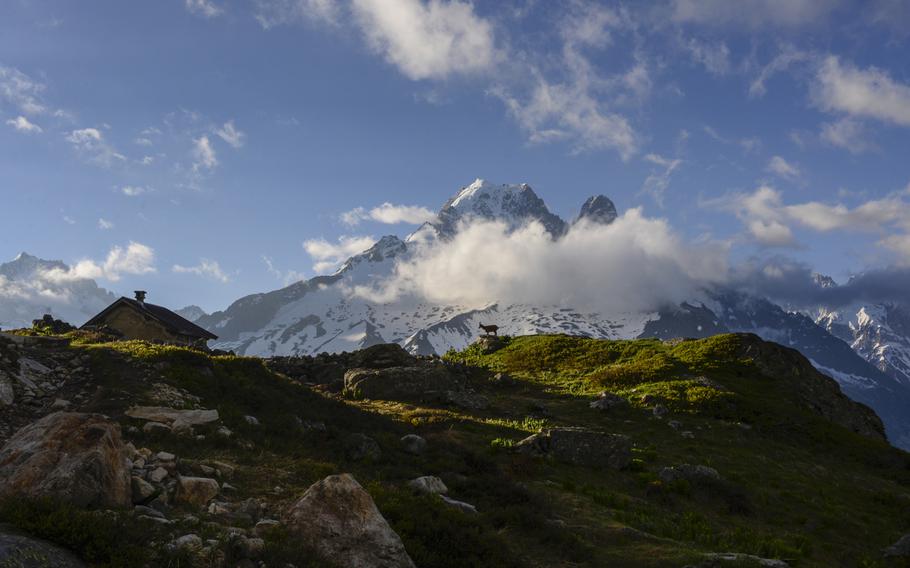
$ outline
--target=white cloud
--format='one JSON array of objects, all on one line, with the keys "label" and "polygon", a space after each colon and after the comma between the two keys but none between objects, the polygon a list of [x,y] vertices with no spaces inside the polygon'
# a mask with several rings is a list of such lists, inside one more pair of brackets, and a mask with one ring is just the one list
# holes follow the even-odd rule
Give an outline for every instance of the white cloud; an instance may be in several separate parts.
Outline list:
[{"label": "white cloud", "polygon": [[150,165],[154,162],[154,158],[151,156],[146,155],[142,157],[142,159],[138,162],[142,165],[146,165],[144,166]]},{"label": "white cloud", "polygon": [[767,246],[795,246],[791,228],[795,224],[817,232],[843,231],[877,233],[884,235],[879,244],[897,250],[905,240],[905,235],[910,229],[910,202],[906,201],[902,192],[894,193],[879,199],[868,200],[853,208],[840,204],[830,204],[814,201],[789,205],[785,205],[780,192],[768,186],[762,186],[750,194],[735,194],[711,201],[706,204],[734,212],[745,224],[756,241]]},{"label": "white cloud", "polygon": [[639,209],[631,209],[609,225],[582,223],[574,225],[564,237],[554,240],[539,223],[532,223],[513,232],[502,222],[478,221],[462,228],[453,239],[417,249],[414,258],[399,262],[392,278],[373,287],[355,287],[351,293],[378,301],[393,301],[403,296],[416,296],[422,300],[441,304],[480,307],[499,302],[570,306],[604,313],[655,309],[688,298],[703,285],[724,279],[726,272],[725,251],[719,245],[691,246],[680,239],[665,220],[645,218]]},{"label": "white cloud", "polygon": [[98,228],[102,230],[108,230],[114,228],[114,223],[103,218],[99,218],[98,223]]},{"label": "white cloud", "polygon": [[210,0],[185,0],[185,5],[187,10],[194,14],[200,15],[206,18],[211,18],[220,15],[223,11],[221,7],[220,7]]},{"label": "white cloud", "polygon": [[13,105],[23,113],[33,115],[45,112],[46,108],[41,99],[41,94],[45,89],[45,85],[34,80],[17,69],[0,65],[0,99],[4,100]]},{"label": "white cloud", "polygon": [[221,128],[216,130],[215,133],[223,140],[235,149],[241,148],[244,144],[245,133],[235,128],[233,120],[230,120],[224,124]]},{"label": "white cloud", "polygon": [[25,116],[19,116],[16,118],[7,120],[6,124],[12,127],[17,131],[29,134],[34,133],[40,133],[44,130],[39,126],[31,122]]},{"label": "white cloud", "polygon": [[377,240],[371,236],[341,236],[335,244],[322,238],[306,240],[303,244],[305,250],[315,261],[313,268],[318,274],[335,269],[351,256],[362,252],[371,247]]},{"label": "white cloud", "polygon": [[95,128],[85,128],[71,131],[65,138],[70,142],[77,151],[84,156],[91,162],[104,167],[111,167],[114,163],[125,161],[126,157],[118,152],[110,145],[106,141],[101,131]]},{"label": "white cloud", "polygon": [[223,272],[218,262],[213,260],[203,258],[198,265],[192,266],[183,266],[178,264],[172,265],[172,271],[176,273],[189,274],[210,278],[227,284],[230,280],[229,276]]},{"label": "white cloud", "polygon": [[671,177],[673,173],[683,162],[681,159],[668,159],[656,154],[651,153],[646,155],[643,159],[664,169],[660,171],[654,171],[645,179],[640,193],[651,195],[659,207],[663,207],[663,199],[666,191],[669,187]]},{"label": "white cloud", "polygon": [[704,66],[706,70],[712,74],[720,76],[725,75],[730,72],[730,50],[724,42],[709,43],[700,41],[692,37],[684,46],[694,61]]},{"label": "white cloud", "polygon": [[154,142],[150,139],[146,137],[139,137],[135,139],[134,138],[134,143],[141,146],[152,146]]},{"label": "white cloud", "polygon": [[897,235],[892,235],[885,238],[880,241],[879,244],[891,250],[897,254],[899,258],[899,262],[904,265],[910,265],[910,234],[901,234]]},{"label": "white cloud", "polygon": [[472,74],[489,70],[497,58],[492,24],[475,14],[472,4],[457,0],[352,0],[353,13],[371,47],[412,80],[440,79],[459,74]]},{"label": "white cloud", "polygon": [[854,154],[860,154],[875,149],[875,145],[867,139],[867,134],[862,123],[856,120],[848,118],[844,118],[830,123],[823,124],[821,128],[820,138],[825,143],[845,149]]},{"label": "white cloud", "polygon": [[883,70],[873,67],[864,70],[847,63],[842,64],[836,56],[828,56],[819,67],[813,93],[816,104],[824,110],[840,112],[853,116],[871,118],[897,125],[910,126],[910,86],[896,81]]},{"label": "white cloud", "polygon": [[44,278],[52,282],[63,282],[84,279],[97,279],[101,278],[111,281],[119,281],[123,274],[140,275],[152,273],[156,271],[154,266],[155,254],[153,249],[143,244],[131,241],[126,248],[118,246],[112,247],[105,260],[101,262],[88,259],[80,261],[67,270],[56,268],[43,273]]},{"label": "white cloud", "polygon": [[76,220],[69,216],[65,215],[62,218],[67,224],[72,225],[76,224]]},{"label": "white cloud", "polygon": [[123,186],[120,191],[125,195],[129,197],[134,197],[139,196],[149,191],[148,188],[140,186]]},{"label": "white cloud", "polygon": [[253,0],[256,6],[255,18],[264,29],[269,29],[275,26],[303,20],[319,22],[336,23],[341,11],[341,4],[336,0]]},{"label": "white cloud", "polygon": [[434,212],[425,207],[420,206],[398,205],[386,202],[367,211],[364,207],[359,207],[341,214],[341,221],[349,226],[355,226],[366,219],[386,224],[397,224],[401,223],[412,224],[420,224],[432,220],[435,216]]},{"label": "white cloud", "polygon": [[771,158],[771,159],[766,167],[767,170],[782,178],[789,180],[794,180],[800,178],[802,173],[798,166],[790,163],[780,156],[776,155]]},{"label": "white cloud", "polygon": [[716,25],[742,25],[750,27],[771,26],[784,26],[789,27],[815,23],[821,20],[841,2],[838,0],[673,0],[672,5],[674,21]]},{"label": "white cloud", "polygon": [[762,68],[758,75],[751,83],[749,89],[749,93],[750,97],[761,97],[767,92],[766,82],[776,74],[786,70],[794,64],[808,61],[812,59],[813,55],[808,52],[800,50],[789,44],[785,44],[781,46],[780,51],[769,63]]},{"label": "white cloud", "polygon": [[194,161],[192,167],[193,171],[197,173],[203,169],[211,171],[218,165],[218,162],[215,151],[210,142],[209,137],[204,135],[194,140],[192,153]]}]

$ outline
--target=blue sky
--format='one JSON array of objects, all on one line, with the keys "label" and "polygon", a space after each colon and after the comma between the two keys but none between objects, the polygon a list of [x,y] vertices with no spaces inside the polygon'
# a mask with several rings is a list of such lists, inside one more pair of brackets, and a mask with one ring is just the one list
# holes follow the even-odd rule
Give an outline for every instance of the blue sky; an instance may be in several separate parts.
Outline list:
[{"label": "blue sky", "polygon": [[[591,194],[606,193],[621,210],[642,206],[645,216],[665,218],[686,240],[725,242],[734,262],[755,258],[793,258],[842,280],[857,270],[910,263],[910,61],[907,57],[910,5],[906,1],[748,0],[669,0],[651,3],[416,0],[162,0],[154,2],[8,0],[0,10],[0,244],[0,259],[12,259],[19,251],[64,260],[118,293],[144,286],[161,303],[219,309],[246,293],[269,290],[322,269],[381,234],[407,234],[428,208],[433,210],[476,177],[504,183],[528,182],[556,213],[569,218]],[[371,217],[370,210],[386,202],[393,204]]]}]

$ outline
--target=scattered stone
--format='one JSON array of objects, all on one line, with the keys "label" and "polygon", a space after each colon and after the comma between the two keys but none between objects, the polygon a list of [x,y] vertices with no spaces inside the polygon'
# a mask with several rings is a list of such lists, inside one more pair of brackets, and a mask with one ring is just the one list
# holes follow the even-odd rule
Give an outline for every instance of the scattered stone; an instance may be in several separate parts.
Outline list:
[{"label": "scattered stone", "polygon": [[706,466],[701,465],[681,464],[681,465],[663,468],[658,475],[661,480],[665,483],[670,483],[679,480],[685,480],[694,482],[703,481],[718,481],[722,478],[716,469]]},{"label": "scattered stone", "polygon": [[71,405],[70,401],[58,398],[57,397],[51,405],[51,409],[66,409]]},{"label": "scattered stone", "polygon": [[693,439],[695,438],[695,434],[691,431],[684,431],[680,432],[681,437],[689,439]]},{"label": "scattered stone", "polygon": [[350,474],[342,474],[328,477],[312,485],[286,515],[286,524],[293,535],[334,563],[349,568],[414,568],[414,564],[408,555],[400,538],[391,528],[379,512],[370,496]]},{"label": "scattered stone", "polygon": [[652,411],[653,415],[657,418],[661,418],[668,414],[669,410],[664,404],[658,404],[653,407]]},{"label": "scattered stone", "polygon": [[746,562],[756,563],[763,568],[789,568],[790,565],[785,561],[774,559],[767,559],[752,555],[739,553],[711,553],[704,555],[708,560],[715,562],[733,562],[739,564]]},{"label": "scattered stone", "polygon": [[516,384],[516,380],[510,375],[506,373],[499,372],[494,375],[490,380],[490,382],[497,385],[506,386],[510,386]]},{"label": "scattered stone", "polygon": [[400,439],[403,448],[405,452],[415,455],[423,454],[427,446],[426,440],[421,436],[414,434],[409,434],[404,436]]},{"label": "scattered stone", "polygon": [[446,403],[462,408],[472,410],[481,410],[486,409],[489,405],[489,400],[484,396],[477,393],[466,390],[455,390],[453,391],[447,391],[444,398]]},{"label": "scattered stone", "polygon": [[171,431],[170,427],[162,423],[156,422],[148,422],[143,425],[142,430],[144,433],[151,434],[163,434]]},{"label": "scattered stone", "polygon": [[464,502],[452,499],[444,495],[438,495],[442,500],[446,504],[460,510],[464,513],[471,514],[477,514],[478,512],[475,506]]},{"label": "scattered stone", "polygon": [[682,423],[676,420],[671,420],[667,422],[667,425],[674,430],[679,430],[683,425]]},{"label": "scattered stone", "polygon": [[233,477],[235,470],[234,466],[220,461],[210,461],[209,464],[215,471],[217,475],[221,477],[226,479],[230,479]]},{"label": "scattered stone", "polygon": [[79,506],[126,507],[133,504],[127,454],[122,441],[119,426],[102,415],[59,412],[49,415],[19,430],[0,450],[0,494],[33,497],[49,497]]},{"label": "scattered stone", "polygon": [[599,432],[585,428],[569,427],[543,429],[540,433],[527,437],[515,445],[515,451],[526,454],[550,457],[562,462],[592,467],[604,467],[614,469],[622,469],[631,463],[632,458],[630,438],[622,435]]},{"label": "scattered stone", "polygon": [[195,507],[200,507],[204,506],[216,496],[218,495],[220,487],[216,479],[206,478],[181,476],[178,480],[176,498],[177,502]]},{"label": "scattered stone", "polygon": [[197,534],[187,534],[176,539],[170,544],[174,550],[186,550],[195,551],[201,549],[203,546],[203,541]]},{"label": "scattered stone", "polygon": [[155,487],[140,477],[134,475],[131,478],[132,500],[133,504],[142,504],[153,498],[158,493]]},{"label": "scattered stone", "polygon": [[504,339],[497,336],[483,335],[476,340],[472,345],[476,345],[483,354],[490,354],[504,347],[505,343]]},{"label": "scattered stone", "polygon": [[408,482],[408,486],[418,492],[430,494],[444,494],[448,492],[448,489],[444,483],[440,478],[433,476],[422,476]]},{"label": "scattered stone", "polygon": [[226,438],[230,438],[233,434],[233,432],[225,426],[221,425],[216,431],[216,435],[217,434],[222,437]]},{"label": "scattered stone", "polygon": [[163,481],[169,474],[167,470],[161,467],[157,467],[157,468],[150,472],[148,476],[148,479],[155,483],[159,483]]},{"label": "scattered stone", "polygon": [[259,426],[260,424],[259,420],[255,417],[250,415],[247,415],[243,417],[243,418],[246,423],[252,426]]},{"label": "scattered stone", "polygon": [[605,411],[611,410],[628,406],[628,401],[623,397],[612,393],[602,392],[597,400],[589,404],[590,408]]},{"label": "scattered stone", "polygon": [[348,436],[345,440],[344,445],[347,458],[354,461],[369,460],[378,460],[382,455],[381,448],[375,440],[361,433],[355,433]]},{"label": "scattered stone", "polygon": [[172,462],[176,460],[176,456],[172,453],[161,451],[156,454],[156,459],[162,462]]},{"label": "scattered stone", "polygon": [[133,510],[136,514],[165,519],[164,514],[157,510],[153,508],[141,505],[136,505]]},{"label": "scattered stone", "polygon": [[407,367],[415,365],[416,359],[398,344],[394,343],[380,344],[365,348],[352,355],[349,365],[350,367],[357,368],[382,369],[396,367]]},{"label": "scattered stone", "polygon": [[182,428],[199,425],[207,424],[219,420],[219,415],[217,410],[208,410],[204,409],[194,410],[179,410],[167,407],[135,406],[126,410],[125,414],[130,417],[165,424],[172,428]]},{"label": "scattered stone", "polygon": [[273,519],[262,519],[256,523],[254,528],[254,532],[258,535],[265,533],[274,528],[281,526],[281,522]]},{"label": "scattered stone", "polygon": [[905,534],[897,541],[892,545],[883,550],[883,556],[887,558],[896,557],[910,557],[910,534]]}]

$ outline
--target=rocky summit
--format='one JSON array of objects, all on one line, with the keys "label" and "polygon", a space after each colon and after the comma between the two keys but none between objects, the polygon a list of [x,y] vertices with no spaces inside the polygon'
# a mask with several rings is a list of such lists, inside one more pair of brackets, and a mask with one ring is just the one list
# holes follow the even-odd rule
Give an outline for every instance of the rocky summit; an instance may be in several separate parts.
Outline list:
[{"label": "rocky summit", "polygon": [[910,540],[910,455],[888,444],[881,419],[868,407],[845,396],[837,384],[796,351],[743,333],[694,340],[602,340],[556,335],[486,337],[441,357],[413,355],[397,344],[379,344],[355,352],[260,359],[136,341],[115,341],[96,332],[22,330],[0,335],[0,377],[3,385],[0,418],[0,566],[385,567],[757,567],[906,566]]}]

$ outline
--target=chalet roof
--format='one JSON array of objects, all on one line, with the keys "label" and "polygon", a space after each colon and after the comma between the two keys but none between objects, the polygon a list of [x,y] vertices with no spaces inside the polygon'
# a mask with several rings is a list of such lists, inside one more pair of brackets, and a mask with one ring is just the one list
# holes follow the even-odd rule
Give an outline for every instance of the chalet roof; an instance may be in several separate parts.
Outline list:
[{"label": "chalet roof", "polygon": [[96,326],[104,323],[106,316],[118,306],[125,305],[159,322],[172,333],[192,337],[214,340],[217,336],[168,309],[164,307],[124,297],[121,297],[95,316],[83,324],[83,328]]}]

